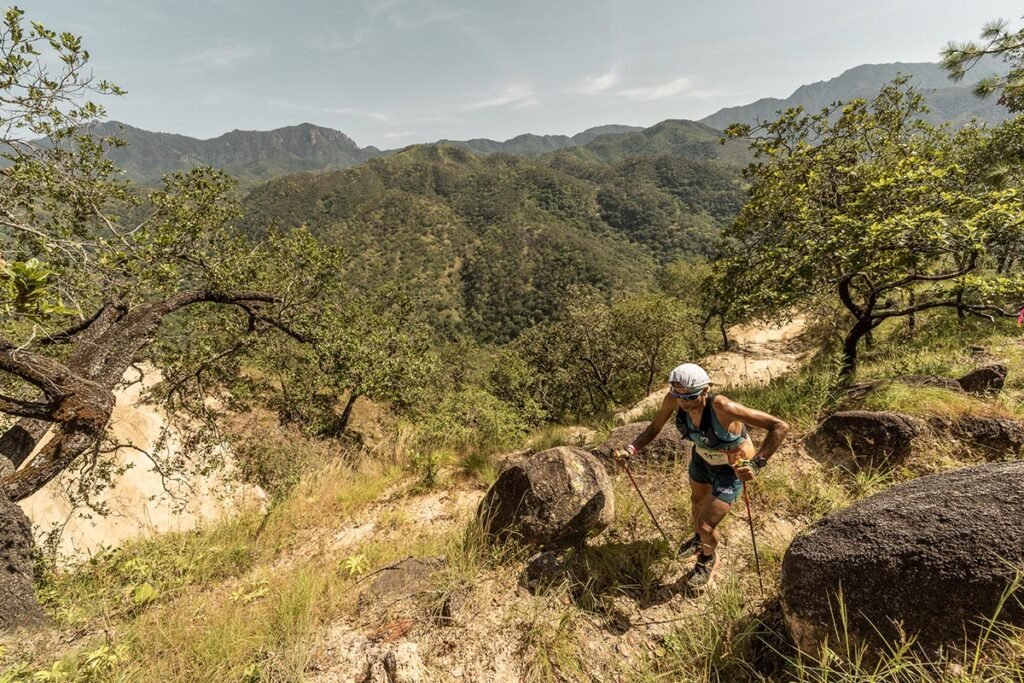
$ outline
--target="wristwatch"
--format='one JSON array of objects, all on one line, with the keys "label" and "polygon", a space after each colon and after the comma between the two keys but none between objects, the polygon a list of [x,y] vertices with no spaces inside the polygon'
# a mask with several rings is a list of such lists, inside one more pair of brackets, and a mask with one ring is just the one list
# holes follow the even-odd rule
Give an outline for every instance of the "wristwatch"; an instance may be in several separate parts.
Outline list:
[{"label": "wristwatch", "polygon": [[759,473],[767,464],[767,459],[762,456],[758,456],[749,461],[753,466],[755,470],[755,473]]}]

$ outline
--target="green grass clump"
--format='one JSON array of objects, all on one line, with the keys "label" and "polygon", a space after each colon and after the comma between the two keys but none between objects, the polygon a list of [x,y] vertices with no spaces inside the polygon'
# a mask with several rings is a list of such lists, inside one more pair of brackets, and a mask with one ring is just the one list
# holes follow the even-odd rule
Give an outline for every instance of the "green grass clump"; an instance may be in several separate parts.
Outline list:
[{"label": "green grass clump", "polygon": [[808,476],[793,464],[780,457],[773,460],[758,477],[750,488],[750,498],[759,510],[774,510],[790,518],[812,521],[847,506],[851,501],[850,493],[844,485],[842,472],[827,470]]},{"label": "green grass clump", "polygon": [[518,621],[520,636],[518,647],[519,655],[525,663],[525,681],[538,682],[584,681],[588,679],[587,672],[589,668],[585,659],[582,639],[576,633],[578,610],[571,606],[558,611],[547,610],[539,602],[533,601],[527,611]]},{"label": "green grass clump", "polygon": [[688,615],[664,639],[665,656],[653,666],[660,680],[712,681],[723,680],[749,680],[754,672],[746,662],[758,624],[755,620],[747,618],[749,603],[736,576],[732,575],[719,581],[703,608]]},{"label": "green grass clump", "polygon": [[973,395],[937,387],[916,387],[892,382],[864,396],[863,403],[864,409],[876,411],[896,411],[921,416],[943,416],[954,417],[963,415],[1012,418],[1014,414],[998,403],[982,399]]},{"label": "green grass clump", "polygon": [[190,532],[165,534],[154,539],[129,543],[119,549],[99,553],[74,571],[66,572],[47,565],[41,568],[43,579],[37,589],[42,604],[63,626],[79,624],[99,616],[107,618],[134,615],[154,602],[173,599],[189,588],[206,585],[244,572],[254,564],[257,555],[253,539],[259,521],[257,515],[249,514],[214,526]]}]

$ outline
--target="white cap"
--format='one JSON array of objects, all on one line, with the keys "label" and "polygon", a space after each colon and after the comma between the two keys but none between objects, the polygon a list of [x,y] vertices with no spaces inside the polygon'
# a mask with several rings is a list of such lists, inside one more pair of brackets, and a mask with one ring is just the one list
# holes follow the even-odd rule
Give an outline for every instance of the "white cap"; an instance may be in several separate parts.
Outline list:
[{"label": "white cap", "polygon": [[706,371],[698,365],[691,363],[684,363],[671,371],[668,378],[669,383],[682,385],[685,389],[695,389],[704,387],[711,384],[710,378]]}]

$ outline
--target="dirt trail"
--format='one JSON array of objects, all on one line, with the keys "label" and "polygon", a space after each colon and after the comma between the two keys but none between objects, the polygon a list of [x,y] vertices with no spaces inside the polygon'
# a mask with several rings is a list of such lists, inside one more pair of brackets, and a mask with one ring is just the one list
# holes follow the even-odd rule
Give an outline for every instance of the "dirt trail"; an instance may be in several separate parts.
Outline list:
[{"label": "dirt trail", "polygon": [[[806,329],[806,319],[800,315],[783,325],[736,325],[729,329],[730,340],[736,344],[734,349],[709,356],[698,361],[708,372],[717,390],[744,384],[766,384],[773,378],[792,370],[801,363],[803,351],[802,336]],[[624,411],[616,414],[616,421],[621,424],[637,421],[645,412],[660,404],[665,394],[665,387],[659,387],[656,391]]]},{"label": "dirt trail", "polygon": [[737,325],[730,329],[730,339],[736,343],[736,349],[716,354],[703,359],[702,364],[711,376],[717,387],[728,387],[740,384],[766,384],[776,377],[795,368],[800,362],[802,355],[801,337],[806,329],[806,318],[796,317],[788,323],[776,326],[754,325]]},{"label": "dirt trail", "polygon": [[[72,507],[66,491],[77,484],[75,475],[65,473],[19,504],[34,525],[38,543],[53,529],[64,526],[57,549],[59,557],[67,561],[85,559],[103,547],[116,547],[131,539],[163,532],[188,530],[204,522],[221,518],[247,505],[261,505],[267,496],[260,488],[235,482],[232,477],[229,454],[223,453],[228,463],[225,468],[208,476],[196,476],[164,482],[147,456],[133,449],[121,448],[113,455],[117,465],[132,465],[124,474],[115,478],[114,485],[96,498],[110,508],[110,514],[104,516]],[[150,453],[159,447],[165,462],[179,454],[180,442],[176,434],[169,434],[165,442],[161,443],[161,432],[165,424],[165,414],[159,407],[142,402],[143,394],[159,380],[159,374],[149,370],[143,377],[138,370],[130,369],[125,374],[126,387],[116,391],[116,402],[108,432],[117,443],[129,443]]]}]

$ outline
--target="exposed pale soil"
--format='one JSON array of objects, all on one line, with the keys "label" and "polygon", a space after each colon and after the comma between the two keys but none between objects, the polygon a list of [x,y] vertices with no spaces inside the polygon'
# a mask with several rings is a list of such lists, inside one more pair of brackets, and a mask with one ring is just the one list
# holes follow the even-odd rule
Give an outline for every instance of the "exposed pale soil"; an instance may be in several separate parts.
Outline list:
[{"label": "exposed pale soil", "polygon": [[[729,329],[730,339],[736,345],[734,349],[709,356],[699,361],[712,379],[714,391],[718,391],[740,384],[767,384],[771,379],[796,368],[802,361],[803,347],[801,338],[806,329],[807,321],[803,316],[796,316],[789,323],[774,326],[738,325]],[[616,422],[620,424],[635,422],[647,411],[659,405],[664,397],[667,385],[664,385],[626,410],[616,414]]]},{"label": "exposed pale soil", "polygon": [[238,483],[233,477],[230,454],[222,451],[216,455],[226,460],[226,466],[208,475],[193,475],[163,479],[148,456],[136,449],[158,454],[166,462],[182,454],[178,434],[171,432],[164,441],[160,436],[166,423],[163,409],[143,401],[145,392],[159,381],[159,373],[146,368],[144,374],[132,367],[125,374],[125,385],[116,392],[116,401],[108,434],[115,443],[132,444],[135,448],[120,447],[113,457],[117,465],[130,465],[130,469],[114,479],[113,485],[95,498],[111,511],[104,517],[86,509],[72,507],[66,491],[77,486],[77,473],[66,472],[19,504],[33,523],[39,543],[51,530],[63,528],[57,551],[64,560],[79,560],[93,555],[102,547],[116,547],[131,539],[166,532],[192,529],[201,523],[216,520],[248,506],[263,504],[267,496],[259,487]]}]

